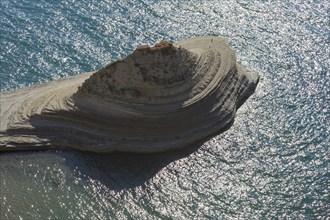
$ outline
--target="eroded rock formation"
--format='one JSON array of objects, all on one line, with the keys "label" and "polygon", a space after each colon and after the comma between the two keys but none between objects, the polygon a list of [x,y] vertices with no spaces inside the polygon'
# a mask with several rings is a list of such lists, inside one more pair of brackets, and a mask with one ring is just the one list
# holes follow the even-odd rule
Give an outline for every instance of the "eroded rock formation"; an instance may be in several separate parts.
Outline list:
[{"label": "eroded rock formation", "polygon": [[205,139],[220,132],[231,124],[234,118],[236,110],[254,91],[258,82],[258,74],[247,70],[237,63],[234,51],[226,44],[223,38],[217,37],[188,39],[174,44],[167,42],[161,42],[153,47],[141,46],[125,58],[110,64],[97,72],[81,74],[76,76],[62,79],[38,86],[1,94],[1,103],[0,150],[25,150],[55,148],[69,148],[99,152],[119,151],[142,152],[156,152],[181,148]]}]

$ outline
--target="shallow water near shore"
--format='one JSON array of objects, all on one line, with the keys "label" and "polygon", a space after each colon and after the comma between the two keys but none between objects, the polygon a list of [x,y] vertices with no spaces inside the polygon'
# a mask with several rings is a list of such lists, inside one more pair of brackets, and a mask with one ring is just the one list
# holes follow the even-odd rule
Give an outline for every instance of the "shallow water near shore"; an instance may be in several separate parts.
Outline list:
[{"label": "shallow water near shore", "polygon": [[158,154],[95,154],[80,152],[60,151],[13,152],[0,154],[0,219],[273,219],[321,219],[330,216],[329,194],[330,90],[329,56],[330,52],[330,4],[326,1],[190,1],[104,1],[61,1],[54,3],[21,0],[15,1],[2,0],[0,16],[0,58],[1,62],[0,75],[1,91],[7,91],[83,72],[93,71],[130,53],[139,44],[153,44],[162,40],[176,41],[197,36],[221,35],[226,38],[242,64],[261,73],[260,82],[254,95],[238,110],[236,120],[230,129],[203,144],[195,145],[181,151]]}]

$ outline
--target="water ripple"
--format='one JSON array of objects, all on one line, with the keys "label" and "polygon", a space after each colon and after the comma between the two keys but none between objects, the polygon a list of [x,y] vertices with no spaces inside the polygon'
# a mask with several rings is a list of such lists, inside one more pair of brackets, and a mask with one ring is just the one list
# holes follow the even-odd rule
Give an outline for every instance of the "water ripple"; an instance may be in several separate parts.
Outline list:
[{"label": "water ripple", "polygon": [[0,196],[1,210],[0,215],[1,219],[151,219],[287,219],[324,219],[330,215],[329,196],[330,90],[330,50],[329,3],[325,1],[264,1],[256,0],[196,1],[172,0],[167,2],[151,0],[111,1],[31,1],[23,0],[15,1],[1,0],[0,27],[1,66],[0,73],[1,91],[6,91],[82,72],[95,70],[110,62],[126,55],[137,45],[154,43],[163,39],[174,41],[195,36],[218,35],[225,36],[236,52],[240,62],[258,71],[262,75],[256,93],[238,111],[235,123],[229,130],[200,146],[195,146],[179,152],[152,155],[108,154],[103,155],[56,151],[0,154],[0,165],[1,189]]}]

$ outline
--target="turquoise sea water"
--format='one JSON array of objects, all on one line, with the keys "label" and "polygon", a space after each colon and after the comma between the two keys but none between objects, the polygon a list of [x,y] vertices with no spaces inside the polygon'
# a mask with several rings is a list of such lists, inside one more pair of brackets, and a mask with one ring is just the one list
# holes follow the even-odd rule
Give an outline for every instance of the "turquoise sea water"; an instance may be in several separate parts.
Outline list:
[{"label": "turquoise sea water", "polygon": [[78,152],[50,151],[7,153],[0,154],[0,219],[318,219],[327,219],[330,215],[329,171],[330,96],[330,3],[325,0],[316,1],[292,0],[275,1],[259,0],[160,1],[150,0],[119,1],[101,0],[61,1],[1,0],[0,5],[0,73],[1,91],[7,91],[83,72],[95,70],[129,53],[139,44],[153,44],[163,39],[175,41],[196,36],[220,35],[225,37],[236,52],[238,60],[246,66],[259,72],[261,77],[256,93],[239,109],[234,125],[224,133],[199,146],[195,145],[178,152],[144,155],[114,153],[101,155]]}]

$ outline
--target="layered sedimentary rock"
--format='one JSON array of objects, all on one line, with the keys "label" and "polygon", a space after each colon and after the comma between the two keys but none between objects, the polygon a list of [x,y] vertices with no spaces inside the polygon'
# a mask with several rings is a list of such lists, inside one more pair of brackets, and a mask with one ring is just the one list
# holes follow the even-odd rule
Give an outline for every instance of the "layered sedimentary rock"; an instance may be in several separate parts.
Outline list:
[{"label": "layered sedimentary rock", "polygon": [[138,47],[133,53],[122,59],[110,64],[97,72],[81,74],[34,87],[1,94],[1,101],[0,150],[24,150],[58,148],[69,148],[99,152],[119,151],[142,152],[156,152],[181,148],[203,140],[217,134],[232,123],[237,109],[254,91],[258,82],[258,74],[247,70],[237,63],[234,51],[226,44],[223,38],[217,37],[187,39],[178,43],[161,42],[153,47],[145,46]]}]

